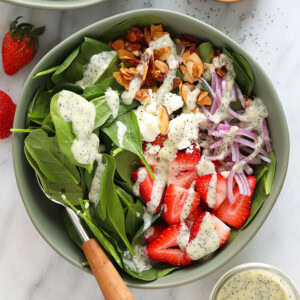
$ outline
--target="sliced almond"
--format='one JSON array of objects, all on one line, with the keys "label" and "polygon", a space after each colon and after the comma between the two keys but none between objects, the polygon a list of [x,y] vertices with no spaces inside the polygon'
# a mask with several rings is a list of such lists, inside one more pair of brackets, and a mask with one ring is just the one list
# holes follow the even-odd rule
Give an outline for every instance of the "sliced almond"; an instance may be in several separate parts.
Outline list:
[{"label": "sliced almond", "polygon": [[129,89],[130,80],[129,82],[129,80],[125,80],[121,73],[122,72],[114,72],[113,75],[114,79],[127,90]]},{"label": "sliced almond", "polygon": [[201,91],[197,99],[197,104],[202,105],[200,106],[207,105],[211,105],[212,101],[210,97],[208,96],[208,92],[204,91]]},{"label": "sliced almond", "polygon": [[179,39],[178,37],[175,41],[176,43],[177,44],[182,45],[187,47],[192,45],[192,43],[188,41]]},{"label": "sliced almond", "polygon": [[148,103],[150,102],[150,95],[148,90],[146,89],[141,89],[141,90],[136,92],[135,99],[141,102]]},{"label": "sliced almond", "polygon": [[123,40],[121,39],[119,39],[115,41],[111,44],[111,46],[115,51],[118,51],[125,48],[125,44]]},{"label": "sliced almond", "polygon": [[151,36],[148,28],[146,26],[144,29],[144,39],[147,45],[149,45],[151,41]]},{"label": "sliced almond", "polygon": [[154,93],[156,93],[158,89],[159,88],[155,85],[152,85],[151,88]]},{"label": "sliced almond", "polygon": [[181,83],[182,85],[182,81],[180,77],[175,77],[173,80],[173,89],[175,89],[180,86]]},{"label": "sliced almond", "polygon": [[167,64],[161,61],[157,60],[155,60],[154,63],[155,67],[157,67],[157,69],[160,69],[158,70],[162,72],[160,73],[166,74],[168,73],[169,69]]},{"label": "sliced almond", "polygon": [[130,69],[123,67],[121,67],[120,70],[120,72],[125,80],[129,80],[129,81],[133,79],[134,75],[138,74],[140,72],[135,68],[128,68]]},{"label": "sliced almond", "polygon": [[131,51],[129,52],[134,52],[141,49],[142,45],[138,43],[128,43],[126,46],[126,50]]},{"label": "sliced almond", "polygon": [[183,80],[188,82],[193,83],[195,81],[189,74],[187,70],[186,66],[184,66],[183,64],[179,66],[181,73],[182,71],[183,76]]},{"label": "sliced almond", "polygon": [[196,64],[203,64],[199,56],[196,52],[193,52],[193,54],[192,52],[188,58],[189,61],[192,61]]},{"label": "sliced almond", "polygon": [[161,24],[157,25],[151,24],[150,27],[150,36],[153,38],[154,33],[161,32],[163,32],[163,28]]},{"label": "sliced almond", "polygon": [[154,32],[152,38],[154,39],[152,40],[157,40],[166,34],[168,33],[164,32]]},{"label": "sliced almond", "polygon": [[131,43],[135,43],[141,41],[143,38],[143,34],[141,30],[137,28],[131,28],[129,32],[126,34],[125,39]]},{"label": "sliced almond", "polygon": [[168,132],[169,124],[169,116],[167,110],[164,106],[162,106],[159,111],[158,118],[158,126],[161,134],[166,134]]},{"label": "sliced almond", "polygon": [[166,46],[163,47],[159,49],[155,49],[154,51],[154,55],[155,59],[157,59],[161,61],[166,61],[169,56],[170,56],[171,52],[171,48]]}]

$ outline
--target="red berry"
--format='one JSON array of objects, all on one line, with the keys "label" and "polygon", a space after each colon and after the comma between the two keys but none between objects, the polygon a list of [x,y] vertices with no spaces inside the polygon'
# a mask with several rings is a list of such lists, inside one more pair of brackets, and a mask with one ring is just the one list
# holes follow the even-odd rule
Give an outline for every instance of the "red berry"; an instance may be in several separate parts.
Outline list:
[{"label": "red berry", "polygon": [[11,134],[10,130],[13,126],[14,116],[16,108],[16,104],[13,103],[11,99],[7,94],[2,91],[0,91],[0,139],[2,139],[6,138]]}]

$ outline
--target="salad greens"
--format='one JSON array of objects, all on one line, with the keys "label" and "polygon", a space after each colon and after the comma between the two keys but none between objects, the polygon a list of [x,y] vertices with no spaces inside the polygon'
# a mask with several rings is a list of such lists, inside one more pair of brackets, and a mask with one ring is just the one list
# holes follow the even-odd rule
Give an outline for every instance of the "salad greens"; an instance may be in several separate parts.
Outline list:
[{"label": "salad greens", "polygon": [[[91,57],[104,51],[113,51],[107,42],[121,38],[133,27],[143,28],[152,24],[165,24],[163,19],[152,16],[142,16],[129,19],[104,31],[98,40],[87,37],[61,64],[38,73],[34,77],[48,76],[47,85],[38,88],[28,108],[25,129],[15,129],[11,131],[28,133],[24,143],[24,152],[29,163],[37,174],[46,193],[55,200],[62,202],[62,195],[66,196],[65,202],[84,219],[86,229],[96,238],[119,269],[135,278],[146,281],[154,280],[176,270],[178,267],[162,264],[153,265],[150,269],[137,272],[128,266],[127,259],[135,257],[135,247],[143,242],[145,205],[141,197],[133,194],[132,173],[142,165],[146,167],[151,177],[156,178],[143,153],[141,134],[136,114],[132,111],[140,104],[136,99],[129,106],[121,102],[116,119],[106,101],[105,93],[109,87],[120,95],[125,89],[114,78],[113,73],[119,71],[120,67],[127,66],[115,56],[93,85],[83,88],[76,84],[83,76]],[[103,167],[97,201],[87,201],[100,162],[96,160],[93,164],[83,165],[77,162],[72,152],[72,145],[76,136],[71,122],[66,122],[60,113],[57,103],[62,90],[68,90],[81,96],[94,105],[96,114],[93,132],[99,137],[101,144],[101,156]],[[229,242],[233,240],[253,219],[271,191],[276,169],[276,161],[274,153],[269,153],[270,164],[263,163],[256,168],[255,173],[257,183],[252,200],[250,215],[242,228],[238,230],[232,229]],[[254,78],[250,65],[241,55],[225,47],[222,52],[231,58],[236,75],[236,81],[240,87],[244,96],[249,97],[252,93]],[[203,62],[212,63],[211,58],[216,55],[215,46],[209,41],[198,44],[198,51]],[[63,220],[67,233],[77,246],[81,248],[82,242],[66,213],[64,213]],[[163,212],[163,207],[160,212],[152,216],[150,223],[156,224]],[[121,141],[118,127],[120,122],[127,128]],[[242,107],[239,100],[230,107],[236,111]],[[184,76],[178,67],[175,75],[183,80]],[[211,92],[206,86],[202,85],[201,90]],[[171,91],[180,95],[180,89],[176,88]],[[179,109],[173,115],[179,114]]]}]

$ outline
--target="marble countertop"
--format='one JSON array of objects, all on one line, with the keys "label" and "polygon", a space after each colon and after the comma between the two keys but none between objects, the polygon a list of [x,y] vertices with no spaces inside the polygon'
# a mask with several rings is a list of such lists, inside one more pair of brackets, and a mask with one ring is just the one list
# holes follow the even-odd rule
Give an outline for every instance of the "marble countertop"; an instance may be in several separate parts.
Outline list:
[{"label": "marble countertop", "polygon": [[[111,0],[105,3],[79,10],[62,12],[23,8],[0,3],[0,39],[7,32],[10,21],[19,16],[24,16],[24,20],[39,25],[46,25],[47,30],[40,41],[40,49],[34,61],[12,77],[5,75],[0,65],[0,89],[8,93],[16,104],[24,82],[36,62],[50,49],[62,40],[78,30],[100,19],[128,10],[151,7],[169,9],[187,14],[211,24],[233,38],[259,62],[271,78],[279,94],[288,120],[291,142],[290,166],[285,183],[277,203],[264,225],[244,250],[231,261],[218,271],[202,280],[178,288],[159,290],[143,290],[131,289],[137,300],[158,299],[195,299],[206,300],[216,280],[228,269],[238,264],[255,261],[271,264],[281,269],[289,275],[299,288],[300,286],[299,257],[300,245],[298,230],[300,226],[298,195],[300,160],[300,133],[299,126],[300,102],[298,98],[300,94],[300,85],[295,81],[300,78],[299,39],[300,17],[299,19],[300,2],[293,0],[249,0],[236,4],[224,4],[209,0]],[[103,299],[93,277],[79,270],[57,255],[42,238],[35,229],[26,213],[17,188],[13,170],[10,138],[0,141],[0,189],[1,193],[0,208],[0,299],[15,300],[90,299]]]}]

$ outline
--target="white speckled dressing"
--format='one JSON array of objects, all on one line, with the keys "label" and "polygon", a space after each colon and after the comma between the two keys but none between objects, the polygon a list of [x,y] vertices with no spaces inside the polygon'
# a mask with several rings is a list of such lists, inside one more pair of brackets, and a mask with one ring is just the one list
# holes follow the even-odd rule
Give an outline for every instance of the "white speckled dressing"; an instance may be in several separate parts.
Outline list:
[{"label": "white speckled dressing", "polygon": [[215,124],[219,124],[219,123],[227,118],[229,114],[228,111],[229,106],[232,99],[231,96],[231,91],[226,91],[225,95],[222,97],[221,102],[216,111],[210,118]]},{"label": "white speckled dressing", "polygon": [[181,222],[182,222],[187,218],[191,211],[191,207],[194,199],[195,193],[194,188],[195,190],[195,182],[193,182],[190,187],[188,191],[188,195],[181,212],[180,217]]},{"label": "white speckled dressing", "polygon": [[116,123],[117,127],[117,136],[119,144],[119,145],[122,149],[124,147],[123,142],[125,134],[127,130],[127,128],[121,121],[117,121]]},{"label": "white speckled dressing", "polygon": [[268,112],[266,107],[264,103],[261,99],[256,97],[251,103],[248,107],[247,106],[244,113],[241,117],[241,121],[249,123],[249,127],[247,128],[252,128],[256,130],[260,133],[261,133],[262,127],[262,121],[266,118],[268,117]]},{"label": "white speckled dressing", "polygon": [[83,88],[85,88],[93,85],[101,76],[107,68],[111,62],[112,60],[117,54],[115,51],[104,51],[100,53],[93,55],[90,59],[90,61],[86,66],[82,79],[76,82],[76,85],[78,85]]},{"label": "white speckled dressing", "polygon": [[140,196],[140,185],[146,178],[148,174],[146,169],[144,168],[140,168],[138,171],[138,176],[137,180],[133,186],[133,191],[134,195],[139,196]]},{"label": "white speckled dressing", "polygon": [[102,162],[102,156],[101,154],[97,154],[96,156],[97,166],[92,182],[91,187],[89,193],[89,200],[97,205],[97,204],[99,200],[99,195],[102,177],[103,174],[105,169],[105,166]]},{"label": "white speckled dressing", "polygon": [[266,270],[258,269],[251,269],[249,270],[245,270],[236,274],[228,280],[220,290],[217,296],[216,300],[235,300],[246,299],[277,300],[296,300],[295,296],[289,285],[280,277],[272,272]]},{"label": "white speckled dressing", "polygon": [[141,273],[143,271],[148,270],[152,268],[152,266],[148,257],[146,256],[145,252],[146,246],[136,245],[134,248],[134,252],[135,254],[132,258],[131,256],[129,252],[130,251],[125,251],[123,257],[123,261],[126,267],[130,270],[137,273]]},{"label": "white speckled dressing", "polygon": [[185,251],[186,248],[189,241],[190,233],[190,232],[188,228],[185,223],[180,223],[181,227],[177,238],[177,243],[181,250],[184,251]]},{"label": "white speckled dressing", "polygon": [[185,103],[187,108],[189,111],[193,111],[196,107],[197,103],[197,98],[200,92],[200,90],[197,86],[194,90],[189,92]]},{"label": "white speckled dressing", "polygon": [[171,49],[171,53],[169,57],[167,58],[167,62],[169,66],[169,69],[173,70],[178,68],[179,66],[180,61],[181,57],[177,54],[177,51],[175,43],[171,39],[169,34],[165,34],[160,38],[151,42],[150,42],[149,46],[154,50],[159,49],[166,46],[170,48]]},{"label": "white speckled dressing", "polygon": [[168,162],[166,161],[161,160],[158,164],[155,170],[155,179],[151,195],[151,200],[146,204],[148,212],[153,215],[155,214],[156,210],[159,205],[162,198],[163,193],[167,183],[168,177]]},{"label": "white speckled dressing", "polygon": [[112,115],[114,119],[117,117],[120,105],[120,101],[119,96],[117,92],[113,90],[109,87],[106,91],[105,94],[105,98],[106,102],[112,113]]},{"label": "white speckled dressing", "polygon": [[208,187],[207,198],[207,203],[210,208],[214,208],[216,201],[216,195],[217,177],[217,173],[215,173],[213,174]]},{"label": "white speckled dressing", "polygon": [[215,167],[215,165],[210,161],[205,159],[205,156],[202,156],[198,164],[197,165],[197,172],[199,176],[202,176],[215,173],[216,172]]},{"label": "white speckled dressing", "polygon": [[82,97],[74,93],[69,91],[64,90],[60,92],[57,102],[59,112],[65,122],[72,122],[73,130],[76,136],[71,148],[72,153],[76,161],[81,164],[86,164],[93,163],[98,152],[99,146],[99,139],[97,135],[93,133],[96,113],[94,104],[88,101]]},{"label": "white speckled dressing", "polygon": [[227,151],[229,146],[234,142],[235,135],[236,135],[238,131],[238,127],[236,126],[232,126],[228,132],[226,132],[226,134],[223,139],[223,144],[219,147],[217,151],[219,160],[223,160],[225,155]]},{"label": "white speckled dressing", "polygon": [[165,75],[164,80],[162,84],[157,91],[157,96],[156,94],[157,102],[159,102],[159,103],[164,101],[164,98],[166,94],[170,92],[173,88],[173,81],[176,76],[176,70],[169,70],[168,74]]},{"label": "white speckled dressing", "polygon": [[218,234],[215,229],[215,225],[214,218],[211,214],[207,212],[202,221],[199,231],[194,239],[190,241],[186,248],[186,252],[192,260],[196,260],[200,259],[205,256],[213,252],[219,248],[220,244],[220,239]]},{"label": "white speckled dressing", "polygon": [[161,102],[162,105],[166,107],[169,114],[177,110],[183,106],[183,102],[181,96],[177,95],[173,93],[170,92],[165,94]]},{"label": "white speckled dressing", "polygon": [[155,230],[153,226],[150,226],[146,231],[145,229],[144,236],[147,240],[148,239],[154,234]]}]

